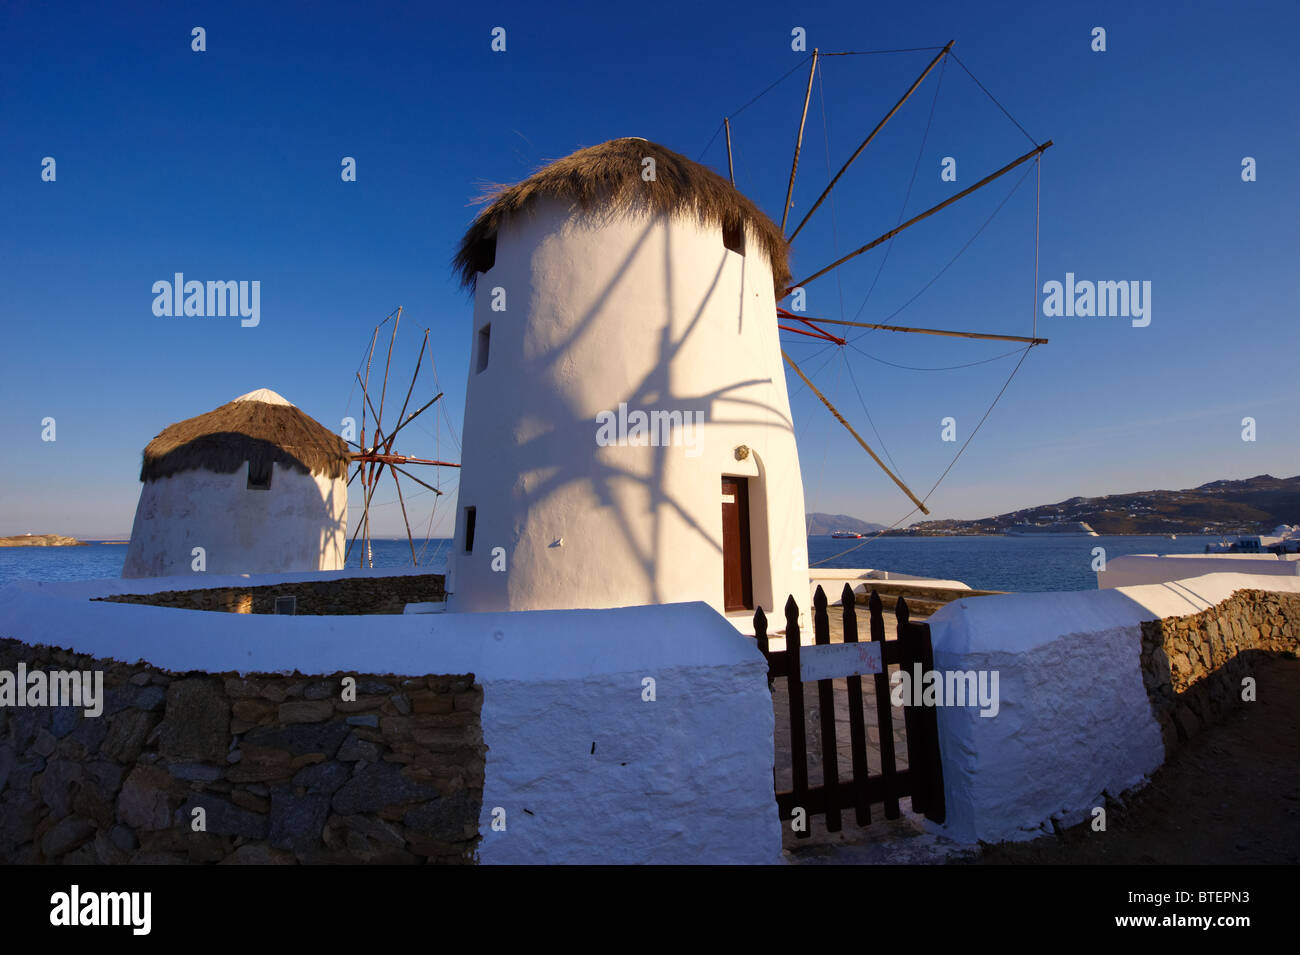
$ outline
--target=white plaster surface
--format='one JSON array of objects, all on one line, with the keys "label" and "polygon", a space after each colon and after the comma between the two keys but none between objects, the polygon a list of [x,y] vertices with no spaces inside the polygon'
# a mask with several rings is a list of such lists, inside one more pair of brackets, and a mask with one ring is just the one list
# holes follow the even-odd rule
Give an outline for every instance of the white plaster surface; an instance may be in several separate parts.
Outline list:
[{"label": "white plaster surface", "polygon": [[[478,276],[469,373],[455,545],[447,584],[453,610],[484,611],[615,606],[700,600],[723,609],[721,478],[727,474],[749,478],[754,600],[770,615],[793,593],[802,606],[808,583],[803,490],[777,329],[770,262],[751,234],[743,256],[724,248],[721,229],[684,218],[582,215],[556,200],[542,200],[501,228],[493,269]],[[626,403],[629,411],[702,412],[696,446],[597,446],[597,415]],[[477,508],[474,553],[464,553],[465,507]],[[478,372],[479,329],[491,324],[488,367]],[[496,287],[507,294],[505,311],[491,309]],[[505,571],[492,565],[497,547],[504,551]],[[742,461],[734,453],[741,444],[752,452]]]},{"label": "white plaster surface", "polygon": [[1107,560],[1105,570],[1097,572],[1098,588],[1103,589],[1148,584],[1156,584],[1215,573],[1247,573],[1256,575],[1300,577],[1300,555],[1265,554],[1183,555],[1124,555]]},{"label": "white plaster surface", "polygon": [[[489,863],[578,862],[603,863],[765,863],[781,861],[781,835],[773,791],[773,713],[764,660],[755,647],[704,603],[577,611],[371,616],[359,637],[358,617],[238,615],[89,601],[112,581],[55,585],[18,582],[0,590],[0,636],[174,670],[384,674],[473,673],[484,689],[482,720],[487,756],[480,859]],[[506,832],[491,831],[492,808],[506,809]],[[656,702],[642,702],[644,676],[656,680]]]},{"label": "white plaster surface", "polygon": [[1026,839],[1051,831],[1051,818],[1067,826],[1088,819],[1092,808],[1103,804],[1103,792],[1115,794],[1138,784],[1164,762],[1163,742],[1141,678],[1139,661],[1141,621],[1194,614],[1222,602],[1241,589],[1256,589],[1300,593],[1300,579],[1234,574],[1216,574],[1164,584],[1081,592],[1016,594],[958,599],[929,617],[936,670],[996,670],[999,674],[999,711],[995,717],[980,717],[978,708],[939,707],[938,714],[947,816],[943,832],[959,842]]},{"label": "white plaster surface", "polygon": [[886,571],[867,569],[813,569],[809,571],[809,594],[814,594],[818,586],[822,587],[830,605],[838,605],[845,583],[849,584],[855,594],[868,594],[875,583],[898,583],[938,589],[971,590],[968,584],[954,580],[922,577]]},{"label": "white plaster surface", "polygon": [[127,578],[153,577],[191,573],[194,547],[204,547],[207,574],[326,570],[342,567],[346,547],[347,493],[345,480],[303,473],[276,463],[269,490],[254,490],[247,488],[247,464],[227,475],[206,470],[190,470],[143,483],[122,575]]}]

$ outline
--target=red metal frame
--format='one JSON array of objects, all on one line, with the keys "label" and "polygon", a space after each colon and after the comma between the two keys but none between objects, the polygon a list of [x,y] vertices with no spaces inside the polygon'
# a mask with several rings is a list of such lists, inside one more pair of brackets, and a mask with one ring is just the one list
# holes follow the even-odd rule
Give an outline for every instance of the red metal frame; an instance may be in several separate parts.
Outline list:
[{"label": "red metal frame", "polygon": [[780,329],[831,342],[841,346],[847,344],[845,339],[834,335],[809,320],[778,306],[776,310],[779,317],[799,322],[807,326],[814,331],[809,331],[784,325],[777,325]]}]

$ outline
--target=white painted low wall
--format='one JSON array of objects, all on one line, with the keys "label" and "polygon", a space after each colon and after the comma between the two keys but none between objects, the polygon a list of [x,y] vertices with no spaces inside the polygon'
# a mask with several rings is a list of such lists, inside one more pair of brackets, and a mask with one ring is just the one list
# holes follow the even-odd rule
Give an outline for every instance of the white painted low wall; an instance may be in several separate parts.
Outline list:
[{"label": "white painted low wall", "polygon": [[971,590],[969,586],[961,581],[922,577],[894,572],[869,569],[809,569],[809,594],[814,594],[818,586],[822,587],[831,606],[839,603],[845,583],[849,584],[855,594],[869,594],[872,586],[877,583],[907,584],[938,589]]},{"label": "white painted low wall", "polygon": [[1018,840],[1050,832],[1053,817],[1066,827],[1091,818],[1091,808],[1104,804],[1103,792],[1117,794],[1138,784],[1164,762],[1164,747],[1139,670],[1141,621],[1195,614],[1224,601],[1239,589],[1259,589],[1300,593],[1300,579],[1234,574],[1215,574],[1166,584],[1081,592],[1017,594],[960,599],[943,607],[929,619],[937,671],[995,669],[999,675],[999,707],[996,716],[980,717],[978,708],[939,707],[938,716],[947,816],[943,831],[960,842]]},{"label": "white painted low wall", "polygon": [[1292,577],[1300,576],[1300,555],[1283,556],[1267,554],[1182,555],[1124,555],[1107,560],[1105,570],[1097,571],[1098,589],[1112,589],[1117,587],[1166,583],[1214,573],[1247,573],[1253,575]]},{"label": "white painted low wall", "polygon": [[[484,690],[482,723],[487,752],[480,860],[487,863],[765,863],[781,861],[781,832],[773,791],[773,716],[764,660],[755,647],[705,603],[574,611],[372,616],[358,637],[357,617],[222,614],[87,600],[88,595],[132,590],[142,582],[102,581],[65,583],[20,582],[0,590],[0,636],[179,671],[420,674],[473,673]],[[492,808],[506,809],[506,832],[491,831]],[[655,679],[656,702],[642,701],[644,677]],[[240,578],[253,585],[271,582],[274,578]]]}]

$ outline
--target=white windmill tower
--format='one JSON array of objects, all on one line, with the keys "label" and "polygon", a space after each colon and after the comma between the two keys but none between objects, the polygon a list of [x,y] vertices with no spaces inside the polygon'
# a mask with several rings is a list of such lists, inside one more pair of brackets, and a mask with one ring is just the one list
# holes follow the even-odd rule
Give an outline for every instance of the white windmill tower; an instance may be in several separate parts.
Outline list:
[{"label": "white windmill tower", "polygon": [[785,242],[777,226],[726,180],[696,162],[642,139],[624,138],[578,151],[497,194],[463,239],[456,262],[475,297],[458,515],[447,584],[452,610],[471,611],[583,608],[704,600],[747,629],[758,605],[770,613],[808,588],[803,488],[778,337],[775,297],[789,280]]},{"label": "white windmill tower", "polygon": [[343,440],[273,391],[261,388],[196,417],[168,426],[144,450],[140,478],[143,483],[122,576],[130,578],[188,574],[196,570],[225,574],[331,570],[343,567],[347,512],[347,471],[351,457]]}]

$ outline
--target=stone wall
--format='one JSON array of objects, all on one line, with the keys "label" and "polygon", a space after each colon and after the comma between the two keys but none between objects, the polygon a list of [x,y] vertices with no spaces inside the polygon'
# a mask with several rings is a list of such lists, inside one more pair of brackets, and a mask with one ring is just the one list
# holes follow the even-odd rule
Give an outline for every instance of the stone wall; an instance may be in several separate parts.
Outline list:
[{"label": "stone wall", "polygon": [[[0,669],[103,671],[102,713],[88,717],[81,707],[0,707],[0,863],[459,863],[475,861],[486,757],[480,721],[482,690],[472,675],[399,677],[335,673],[329,676],[175,673],[141,664],[130,665],[6,639],[0,641]],[[341,688],[346,675],[356,679],[355,700],[347,700]],[[204,809],[206,831],[194,831],[195,809]]]},{"label": "stone wall", "polygon": [[237,613],[274,614],[276,597],[292,596],[296,598],[296,614],[311,615],[401,614],[407,603],[438,601],[445,599],[443,574],[360,577],[320,581],[288,582],[265,586],[212,588],[139,594],[125,594],[96,598],[108,601],[187,609]]},{"label": "stone wall", "polygon": [[1261,653],[1279,653],[1300,657],[1300,595],[1245,589],[1209,609],[1191,616],[1167,618],[1142,622],[1141,662],[1143,678],[1168,753],[1205,726],[1218,720],[1241,701],[1243,679],[1251,674],[1252,661]]}]

